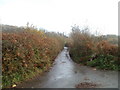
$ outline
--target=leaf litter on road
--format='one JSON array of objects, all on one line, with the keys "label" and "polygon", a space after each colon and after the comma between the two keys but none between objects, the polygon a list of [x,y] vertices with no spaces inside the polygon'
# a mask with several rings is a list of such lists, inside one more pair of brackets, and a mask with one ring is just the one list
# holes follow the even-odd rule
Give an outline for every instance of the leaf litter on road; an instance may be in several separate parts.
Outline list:
[{"label": "leaf litter on road", "polygon": [[80,83],[74,86],[77,88],[95,88],[99,86],[100,85],[92,82],[84,82]]}]

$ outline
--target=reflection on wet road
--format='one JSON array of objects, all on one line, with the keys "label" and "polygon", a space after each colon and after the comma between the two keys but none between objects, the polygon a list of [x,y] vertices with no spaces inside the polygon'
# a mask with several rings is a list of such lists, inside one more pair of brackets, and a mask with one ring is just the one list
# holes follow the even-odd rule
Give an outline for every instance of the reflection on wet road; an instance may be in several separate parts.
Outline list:
[{"label": "reflection on wet road", "polygon": [[48,72],[47,72],[41,76],[34,79],[30,81],[25,82],[17,87],[32,88],[30,87],[37,88],[75,88],[75,85],[80,83],[83,82],[93,82],[99,84],[100,84],[100,86],[96,88],[118,88],[118,72],[114,71],[109,71],[97,70],[93,70],[93,68],[85,66],[80,65],[75,63],[71,60],[69,56],[69,51],[68,53],[66,46],[63,51],[59,54],[54,63],[54,65],[52,69]]}]

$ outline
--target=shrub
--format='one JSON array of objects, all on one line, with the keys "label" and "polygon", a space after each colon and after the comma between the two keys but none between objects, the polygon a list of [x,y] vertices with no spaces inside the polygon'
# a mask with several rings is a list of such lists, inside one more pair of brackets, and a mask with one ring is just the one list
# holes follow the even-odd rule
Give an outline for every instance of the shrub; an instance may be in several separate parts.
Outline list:
[{"label": "shrub", "polygon": [[81,30],[79,27],[80,26],[74,26],[73,28],[72,26],[72,31],[70,35],[71,43],[70,45],[69,43],[70,49],[70,55],[73,60],[74,61],[78,63],[81,63],[85,65],[93,66],[104,69],[119,70],[120,70],[120,59],[118,57],[119,55],[118,50],[118,46],[115,44],[113,44],[108,41],[104,39],[102,35],[101,36],[97,36],[93,35],[90,33],[88,28],[87,27]]},{"label": "shrub", "polygon": [[105,55],[110,54],[108,55],[118,56],[118,47],[115,45],[113,45],[108,42],[104,40],[103,40],[99,42],[98,42],[96,46],[97,46],[98,54],[102,54]]},{"label": "shrub", "polygon": [[23,81],[31,77],[32,77],[38,73],[40,73],[48,69],[51,65],[55,58],[59,52],[59,51],[64,47],[60,46],[62,42],[60,42],[55,38],[51,38],[46,36],[43,31],[39,31],[35,29],[27,28],[23,30],[18,32],[3,32],[2,35],[2,71],[3,78],[2,79],[3,87],[9,87],[14,84],[19,83],[17,82]]},{"label": "shrub", "polygon": [[92,40],[92,38],[89,32],[89,29],[86,29],[86,28],[82,30],[81,31],[78,27],[74,27],[71,34],[70,33],[70,37],[72,40],[72,44],[70,45],[71,49],[70,50],[70,54],[74,57],[79,57],[77,58],[83,57],[81,58],[85,57],[86,59],[86,57],[91,55],[95,52],[93,52],[94,48],[94,44]]}]

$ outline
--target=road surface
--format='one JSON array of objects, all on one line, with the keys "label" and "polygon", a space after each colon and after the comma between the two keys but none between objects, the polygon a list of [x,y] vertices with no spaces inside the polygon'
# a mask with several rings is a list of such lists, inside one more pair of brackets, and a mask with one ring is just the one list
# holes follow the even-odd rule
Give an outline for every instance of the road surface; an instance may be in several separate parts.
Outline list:
[{"label": "road surface", "polygon": [[17,86],[17,87],[22,88],[22,87],[25,88],[75,88],[75,84],[76,85],[83,82],[90,82],[88,83],[92,82],[96,84],[98,84],[99,85],[95,88],[118,88],[118,73],[117,71],[97,70],[94,69],[90,67],[80,65],[75,63],[71,60],[69,56],[69,52],[67,51],[67,47],[64,47],[64,49],[58,56],[55,60],[53,67],[51,68],[49,72],[45,72],[42,76],[38,76],[35,78],[31,80],[25,82]]}]

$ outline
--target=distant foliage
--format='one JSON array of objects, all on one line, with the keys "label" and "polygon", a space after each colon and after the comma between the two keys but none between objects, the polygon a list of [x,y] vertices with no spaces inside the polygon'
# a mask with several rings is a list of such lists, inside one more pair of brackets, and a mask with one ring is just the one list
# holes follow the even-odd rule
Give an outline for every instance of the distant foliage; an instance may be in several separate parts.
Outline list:
[{"label": "distant foliage", "polygon": [[116,35],[102,35],[103,40],[106,40],[110,43],[116,45],[118,45],[118,36]]},{"label": "distant foliage", "polygon": [[3,32],[2,35],[2,73],[3,77],[2,79],[3,87],[7,87],[29,78],[33,76],[37,73],[40,73],[48,69],[52,64],[55,59],[55,58],[60,51],[61,49],[62,51],[63,46],[60,45],[64,42],[58,40],[59,38],[56,39],[56,37],[48,37],[44,32],[40,30],[41,31],[35,30],[37,29],[27,27],[27,28],[21,31],[17,32],[11,31],[10,33],[8,32]]}]

